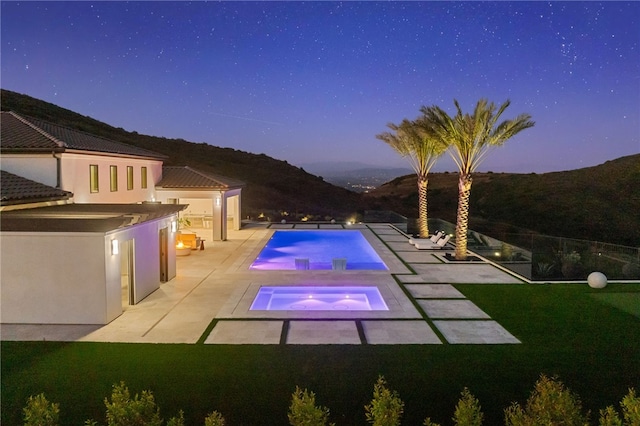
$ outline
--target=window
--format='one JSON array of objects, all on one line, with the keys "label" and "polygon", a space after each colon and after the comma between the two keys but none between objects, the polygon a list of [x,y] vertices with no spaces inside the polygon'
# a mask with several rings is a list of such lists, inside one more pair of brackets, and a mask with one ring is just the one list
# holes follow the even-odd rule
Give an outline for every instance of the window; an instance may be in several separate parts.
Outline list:
[{"label": "window", "polygon": [[117,167],[117,166],[110,166],[110,189],[113,193],[114,192],[118,190]]},{"label": "window", "polygon": [[95,193],[99,192],[99,180],[98,169],[98,165],[90,165],[90,193]]},{"label": "window", "polygon": [[127,166],[127,190],[131,190],[134,188],[133,168],[132,166]]},{"label": "window", "polygon": [[143,167],[145,166],[141,167],[141,188],[146,189],[147,187],[147,167]]}]

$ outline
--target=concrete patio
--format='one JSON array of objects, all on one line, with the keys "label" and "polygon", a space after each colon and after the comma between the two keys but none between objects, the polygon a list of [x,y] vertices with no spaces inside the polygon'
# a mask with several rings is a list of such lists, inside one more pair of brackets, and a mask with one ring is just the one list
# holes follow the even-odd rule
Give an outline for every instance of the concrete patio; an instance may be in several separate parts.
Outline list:
[{"label": "concrete patio", "polygon": [[[516,284],[524,282],[490,263],[476,262],[472,264],[445,263],[440,256],[446,251],[417,250],[409,244],[405,235],[387,224],[353,225],[349,229],[360,229],[388,267],[389,271],[250,271],[250,266],[275,229],[343,229],[340,224],[272,224],[250,224],[238,231],[229,231],[228,241],[207,243],[206,249],[194,251],[188,256],[178,257],[178,276],[135,306],[126,306],[121,316],[105,326],[1,324],[1,340],[37,340],[151,343],[260,344],[511,344],[520,342],[454,287],[456,283],[493,283]],[[311,285],[376,285],[389,306],[389,311],[251,311],[248,306],[261,285]]]}]

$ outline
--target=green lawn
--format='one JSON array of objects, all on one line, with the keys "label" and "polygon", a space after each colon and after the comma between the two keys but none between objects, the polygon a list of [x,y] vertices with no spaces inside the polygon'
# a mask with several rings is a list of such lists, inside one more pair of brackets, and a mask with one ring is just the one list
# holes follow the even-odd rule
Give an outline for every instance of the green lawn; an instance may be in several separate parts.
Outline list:
[{"label": "green lawn", "polygon": [[640,318],[640,293],[634,293],[621,292],[617,293],[597,293],[591,294],[595,299],[613,306]]},{"label": "green lawn", "polygon": [[286,425],[288,403],[296,385],[314,390],[318,403],[330,407],[332,420],[339,425],[366,425],[363,406],[370,401],[374,382],[381,373],[406,403],[403,425],[419,425],[426,416],[448,425],[461,390],[466,385],[481,402],[487,425],[502,424],[502,409],[515,400],[524,402],[540,373],[557,376],[571,389],[580,395],[585,407],[592,410],[592,418],[597,418],[597,410],[618,402],[632,386],[640,390],[640,318],[593,297],[623,293],[635,298],[640,294],[640,284],[610,285],[605,290],[594,290],[585,285],[457,285],[458,289],[522,341],[520,345],[330,346],[237,346],[28,342],[2,342],[1,422],[4,426],[21,424],[22,409],[28,396],[42,392],[52,401],[61,403],[62,424],[81,425],[88,417],[104,422],[104,397],[109,395],[113,383],[124,380],[133,393],[147,388],[153,391],[165,420],[182,408],[189,424],[202,424],[206,413],[215,409],[222,412],[230,425]]}]

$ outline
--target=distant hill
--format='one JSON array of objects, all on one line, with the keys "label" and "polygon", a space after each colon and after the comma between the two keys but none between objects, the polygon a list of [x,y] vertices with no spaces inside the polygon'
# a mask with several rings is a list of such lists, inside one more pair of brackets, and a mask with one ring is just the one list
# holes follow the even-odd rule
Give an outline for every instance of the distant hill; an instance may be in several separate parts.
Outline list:
[{"label": "distant hill", "polygon": [[411,168],[388,167],[377,166],[360,162],[316,162],[300,164],[303,169],[310,172],[315,175],[321,176],[327,181],[333,184],[350,190],[356,192],[367,192],[399,176],[402,176],[412,172]]},{"label": "distant hill", "polygon": [[[480,173],[474,175],[470,204],[470,228],[496,236],[498,232],[518,232],[522,230],[532,230],[543,234],[616,243],[636,247],[640,246],[640,153],[610,161],[598,166],[569,171],[539,174]],[[396,179],[367,194],[365,200],[371,208],[384,206],[409,217],[417,217],[417,191],[415,175],[408,175]],[[429,216],[455,222],[457,203],[457,173],[435,173],[430,175],[428,192]]]},{"label": "distant hill", "polygon": [[262,154],[255,154],[227,148],[222,148],[203,143],[195,143],[180,139],[171,139],[141,135],[136,132],[128,132],[121,128],[116,128],[94,119],[37,99],[10,91],[1,90],[0,97],[2,110],[12,110],[18,113],[38,118],[121,142],[151,150],[169,156],[166,165],[188,165],[200,170],[239,179],[248,184],[243,191],[242,210],[243,217],[257,217],[261,212],[273,220],[280,220],[279,212],[289,212],[289,219],[306,215],[319,219],[327,217],[346,218],[356,211],[360,205],[360,195],[333,185],[284,161],[277,160]]}]

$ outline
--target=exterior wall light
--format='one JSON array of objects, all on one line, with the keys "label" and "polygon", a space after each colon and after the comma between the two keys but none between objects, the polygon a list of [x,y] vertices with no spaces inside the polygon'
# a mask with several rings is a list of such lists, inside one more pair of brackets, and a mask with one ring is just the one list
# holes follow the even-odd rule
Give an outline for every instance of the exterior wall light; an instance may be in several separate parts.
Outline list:
[{"label": "exterior wall light", "polygon": [[177,233],[177,221],[173,220],[171,223],[171,232],[175,233],[176,231]]},{"label": "exterior wall light", "polygon": [[112,239],[111,242],[111,253],[112,255],[116,255],[119,254],[119,243],[117,239]]},{"label": "exterior wall light", "polygon": [[218,206],[218,208],[221,204],[221,199],[220,197],[216,197],[216,206]]}]

